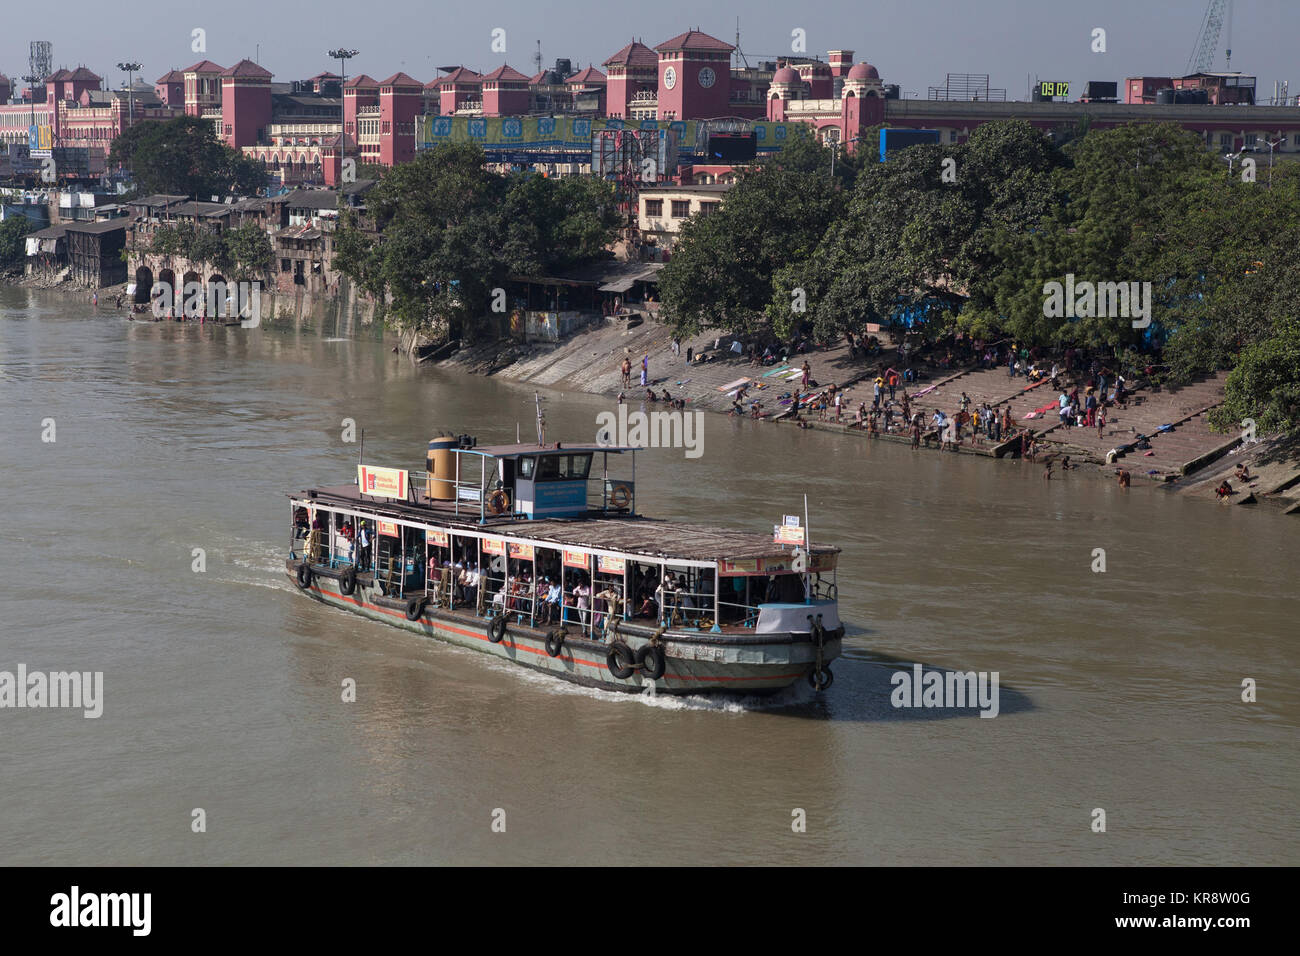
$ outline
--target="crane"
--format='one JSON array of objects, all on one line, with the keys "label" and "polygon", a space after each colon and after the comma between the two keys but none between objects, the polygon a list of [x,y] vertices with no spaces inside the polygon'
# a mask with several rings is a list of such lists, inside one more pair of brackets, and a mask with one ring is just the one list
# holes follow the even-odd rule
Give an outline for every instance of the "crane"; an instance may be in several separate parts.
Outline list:
[{"label": "crane", "polygon": [[1227,25],[1227,47],[1226,51],[1227,63],[1230,69],[1231,47],[1231,38],[1232,0],[1209,0],[1196,45],[1187,64],[1186,73],[1205,72],[1212,68],[1217,51],[1219,40],[1225,21]]}]

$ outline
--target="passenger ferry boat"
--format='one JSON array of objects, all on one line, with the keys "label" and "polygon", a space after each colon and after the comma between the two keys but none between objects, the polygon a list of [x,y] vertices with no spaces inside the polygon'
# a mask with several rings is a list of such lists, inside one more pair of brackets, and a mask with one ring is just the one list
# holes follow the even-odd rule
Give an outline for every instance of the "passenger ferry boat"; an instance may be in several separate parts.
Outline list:
[{"label": "passenger ferry boat", "polygon": [[[298,588],[319,601],[585,685],[615,690],[681,694],[772,692],[805,679],[819,692],[832,684],[831,662],[840,655],[844,629],[837,614],[836,547],[809,545],[789,518],[772,536],[646,518],[636,512],[635,448],[555,443],[481,447],[469,436],[443,436],[429,443],[426,472],[358,464],[356,483],[292,493],[293,539],[285,570]],[[611,478],[609,465],[631,458],[631,477]]]}]

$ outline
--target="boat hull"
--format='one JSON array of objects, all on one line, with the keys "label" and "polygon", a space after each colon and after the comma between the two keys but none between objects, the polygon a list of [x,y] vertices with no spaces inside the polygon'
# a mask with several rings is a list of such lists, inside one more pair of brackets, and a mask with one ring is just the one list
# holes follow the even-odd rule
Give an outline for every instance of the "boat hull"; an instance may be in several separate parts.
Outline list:
[{"label": "boat hull", "polygon": [[[611,690],[638,693],[652,686],[657,694],[763,694],[775,692],[800,681],[808,681],[818,665],[818,648],[806,634],[749,634],[732,636],[697,632],[665,631],[660,640],[665,656],[664,676],[653,680],[639,669],[626,678],[615,677],[608,660],[609,644],[573,635],[567,636],[557,657],[549,655],[546,648],[546,631],[510,622],[500,643],[490,641],[487,620],[466,613],[426,608],[416,620],[409,620],[400,602],[387,601],[359,583],[351,595],[342,594],[336,573],[314,567],[309,587],[303,589],[297,582],[298,561],[286,561],[286,572],[297,588],[320,602],[416,633],[479,651],[574,683]],[[621,623],[617,637],[635,652],[650,643],[654,631],[643,626]],[[823,668],[840,655],[842,629],[827,635],[819,654]]]}]

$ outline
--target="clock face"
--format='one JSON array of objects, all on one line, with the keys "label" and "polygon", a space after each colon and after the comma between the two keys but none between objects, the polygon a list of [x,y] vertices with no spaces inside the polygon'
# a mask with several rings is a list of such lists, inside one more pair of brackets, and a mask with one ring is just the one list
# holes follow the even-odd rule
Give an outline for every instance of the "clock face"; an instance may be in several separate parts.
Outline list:
[{"label": "clock face", "polygon": [[699,72],[698,77],[699,85],[703,88],[707,89],[713,86],[716,80],[716,76],[713,69],[704,66]]},{"label": "clock face", "polygon": [[667,89],[671,90],[675,87],[677,78],[675,68],[670,66],[665,69],[664,76],[664,84]]}]

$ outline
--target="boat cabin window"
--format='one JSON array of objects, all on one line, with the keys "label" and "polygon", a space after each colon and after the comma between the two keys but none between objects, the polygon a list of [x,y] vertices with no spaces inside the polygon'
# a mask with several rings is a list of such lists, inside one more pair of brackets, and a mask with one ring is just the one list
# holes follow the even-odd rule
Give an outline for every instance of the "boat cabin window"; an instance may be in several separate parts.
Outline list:
[{"label": "boat cabin window", "polygon": [[588,454],[556,455],[544,455],[538,460],[536,478],[540,481],[571,480],[585,480],[589,475],[592,455]]},{"label": "boat cabin window", "polygon": [[533,479],[537,459],[524,457],[518,460],[518,472],[520,478],[527,479]]}]

